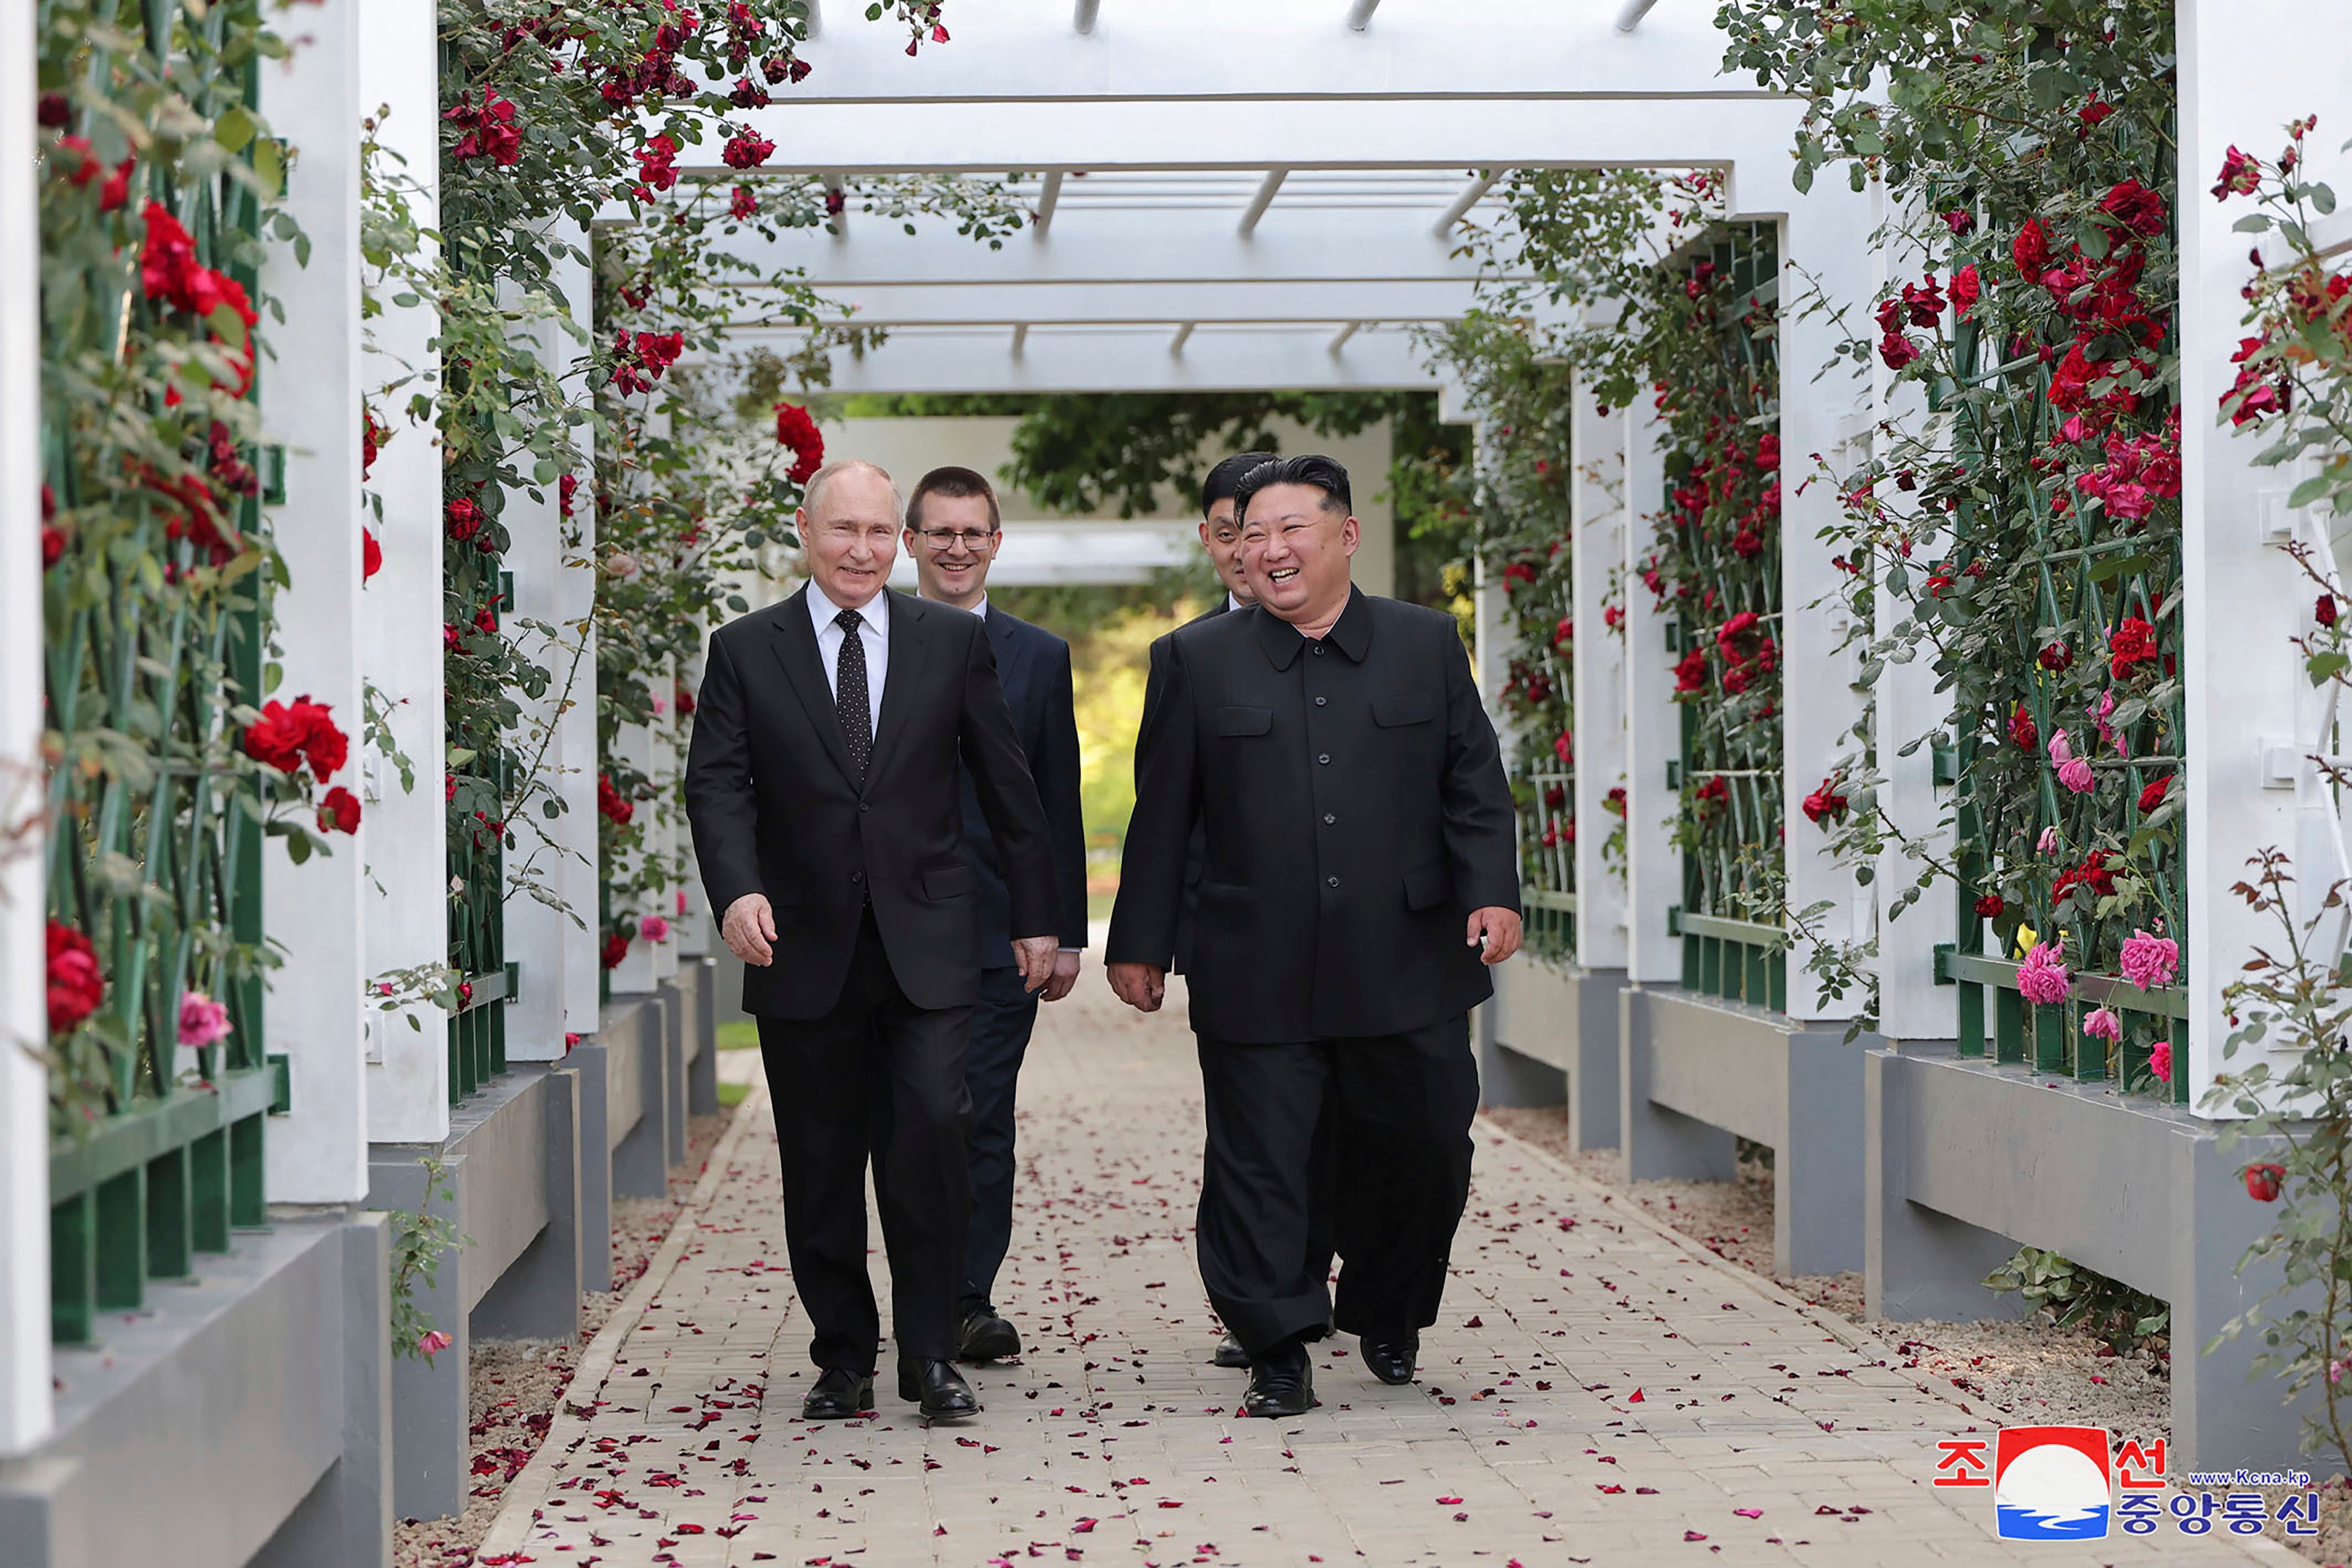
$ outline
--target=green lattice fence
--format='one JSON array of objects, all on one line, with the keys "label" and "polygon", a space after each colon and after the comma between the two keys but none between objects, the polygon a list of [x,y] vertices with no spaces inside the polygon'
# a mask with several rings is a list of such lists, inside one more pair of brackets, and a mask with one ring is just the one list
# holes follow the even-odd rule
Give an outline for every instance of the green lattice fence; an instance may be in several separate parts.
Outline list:
[{"label": "green lattice fence", "polygon": [[1675,605],[1669,651],[1676,656],[1681,752],[1672,783],[1681,793],[1675,838],[1684,854],[1683,899],[1672,918],[1683,942],[1685,987],[1778,1010],[1786,1008],[1785,933],[1782,928],[1781,620],[1775,329],[1779,267],[1772,229],[1734,225],[1680,255],[1667,270],[1690,300],[1690,314],[1665,336],[1670,348],[1657,366],[1664,489],[1647,582]]},{"label": "green lattice fence", "polygon": [[[66,141],[48,150],[43,201],[43,479],[57,548],[44,567],[48,745],[47,900],[53,925],[85,936],[103,990],[95,1010],[52,1036],[51,1281],[53,1338],[62,1344],[89,1343],[100,1314],[140,1310],[150,1281],[192,1277],[199,1255],[226,1252],[235,1228],[263,1224],[263,1123],[279,1089],[262,1051],[262,799],[235,754],[233,706],[259,702],[266,668],[266,577],[242,542],[257,538],[277,463],[225,423],[194,424],[217,383],[192,382],[185,398],[145,368],[176,350],[198,318],[142,279],[138,244],[162,230],[144,212],[150,198],[186,230],[199,268],[217,269],[255,296],[262,210],[252,185],[213,165],[145,156],[114,172],[121,194],[70,181]],[[44,4],[37,10],[44,126],[94,142],[101,158],[124,133],[91,106],[109,100],[142,121],[170,93],[197,114],[228,125],[258,94],[253,4],[200,8],[151,0],[143,5]],[[193,992],[226,1004],[229,1032],[198,1049],[181,1047],[183,997]],[[253,138],[238,160],[278,159],[276,145]],[[107,226],[129,231],[127,257]]]}]

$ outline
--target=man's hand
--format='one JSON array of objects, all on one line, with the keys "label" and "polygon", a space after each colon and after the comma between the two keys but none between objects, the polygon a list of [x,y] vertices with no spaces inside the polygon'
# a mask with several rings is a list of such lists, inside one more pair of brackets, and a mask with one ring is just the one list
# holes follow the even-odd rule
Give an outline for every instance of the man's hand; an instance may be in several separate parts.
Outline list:
[{"label": "man's hand", "polygon": [[1466,945],[1479,947],[1484,941],[1481,961],[1490,966],[1505,962],[1520,949],[1523,935],[1522,920],[1519,914],[1500,907],[1486,907],[1473,911],[1468,918]]},{"label": "man's hand", "polygon": [[1036,992],[1051,983],[1059,945],[1057,935],[1013,938],[1011,943],[1017,965],[1022,974],[1026,991]]},{"label": "man's hand", "polygon": [[1080,969],[1081,954],[1076,951],[1064,950],[1055,952],[1051,978],[1043,994],[1043,1000],[1049,1003],[1059,1001],[1067,995],[1075,985]]},{"label": "man's hand", "polygon": [[1164,1001],[1166,971],[1156,965],[1129,962],[1110,963],[1106,966],[1110,984],[1119,999],[1139,1011],[1149,1013],[1158,1011]]},{"label": "man's hand", "polygon": [[722,922],[722,938],[731,952],[745,963],[761,967],[770,966],[773,957],[772,943],[776,940],[777,933],[770,903],[764,894],[751,893],[740,896],[726,910]]}]

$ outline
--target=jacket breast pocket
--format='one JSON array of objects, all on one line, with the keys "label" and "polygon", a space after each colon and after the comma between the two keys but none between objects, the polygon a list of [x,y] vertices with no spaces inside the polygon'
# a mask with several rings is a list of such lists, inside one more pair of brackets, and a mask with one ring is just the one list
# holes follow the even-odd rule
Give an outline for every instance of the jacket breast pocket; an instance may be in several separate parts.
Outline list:
[{"label": "jacket breast pocket", "polygon": [[1432,864],[1408,873],[1402,881],[1407,909],[1416,913],[1433,908],[1445,901],[1450,895],[1450,879],[1446,868],[1442,865]]},{"label": "jacket breast pocket", "polygon": [[965,862],[927,868],[920,875],[925,896],[933,900],[944,900],[973,895],[976,886],[971,867]]},{"label": "jacket breast pocket", "polygon": [[1270,731],[1273,714],[1270,709],[1247,706],[1225,706],[1218,709],[1215,717],[1216,733],[1222,737],[1247,737],[1266,735]]},{"label": "jacket breast pocket", "polygon": [[1408,692],[1376,698],[1372,704],[1372,715],[1375,724],[1384,728],[1398,728],[1428,722],[1435,717],[1435,704],[1427,694]]}]

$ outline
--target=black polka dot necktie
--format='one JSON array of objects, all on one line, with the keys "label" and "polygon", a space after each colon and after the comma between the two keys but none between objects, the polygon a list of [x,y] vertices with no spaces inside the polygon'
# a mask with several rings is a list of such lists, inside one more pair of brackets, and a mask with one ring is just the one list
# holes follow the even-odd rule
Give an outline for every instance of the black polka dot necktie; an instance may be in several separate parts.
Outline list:
[{"label": "black polka dot necktie", "polygon": [[837,714],[844,729],[857,781],[863,783],[873,744],[866,656],[860,633],[862,616],[857,610],[843,610],[836,616],[836,624],[842,628],[844,638],[837,663],[836,695]]}]

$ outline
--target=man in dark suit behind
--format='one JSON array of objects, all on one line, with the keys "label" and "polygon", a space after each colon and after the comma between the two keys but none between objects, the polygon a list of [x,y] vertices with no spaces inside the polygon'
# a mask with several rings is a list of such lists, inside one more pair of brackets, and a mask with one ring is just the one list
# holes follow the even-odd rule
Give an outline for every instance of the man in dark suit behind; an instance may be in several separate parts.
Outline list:
[{"label": "man in dark suit behind", "polygon": [[737,619],[712,635],[688,762],[686,794],[696,853],[727,944],[746,964],[744,1008],[756,1017],[778,1121],[788,1251],[821,1374],[803,1404],[809,1419],[850,1417],[870,1405],[880,1322],[868,1276],[865,1183],[875,1095],[888,1096],[892,1130],[881,1160],[900,1394],[934,1418],[973,1415],[978,1402],[952,1364],[969,1195],[964,1054],[982,976],[976,879],[966,847],[958,762],[970,768],[1001,859],[1012,915],[1015,959],[1032,988],[1051,979],[1058,900],[1046,821],[979,620],[886,590],[902,511],[890,477],[869,463],[831,463],[812,478],[798,521],[811,582],[783,603]]},{"label": "man in dark suit behind", "polygon": [[[1360,537],[1344,468],[1328,458],[1303,456],[1265,464],[1242,481],[1243,564],[1259,604],[1175,632],[1129,829],[1108,953],[1113,989],[1141,1011],[1157,1010],[1183,902],[1185,848],[1197,815],[1206,851],[1188,990],[1204,1073],[1209,1139],[1198,1245],[1204,1286],[1253,1362],[1245,1411],[1261,1415],[1297,1415],[1313,1404],[1306,1337],[1328,1319],[1361,1338],[1364,1364],[1386,1383],[1414,1376],[1419,1330],[1434,1321],[1467,1189],[1478,1089],[1466,1012],[1492,994],[1486,968],[1516,952],[1521,934],[1512,806],[1496,742],[1451,616],[1353,590],[1349,565]],[[1339,1103],[1337,1247],[1343,1261],[1336,1303],[1308,1261],[1314,1139],[1328,1091]]]},{"label": "man in dark suit behind", "polygon": [[[1235,499],[1244,478],[1276,455],[1255,450],[1228,457],[1213,467],[1204,479],[1201,500],[1203,517],[1199,531],[1202,545],[1224,592],[1221,598],[1193,622],[1246,608],[1256,602],[1241,563],[1242,531]],[[1331,1126],[1333,1107],[1327,1105],[1314,1152],[1316,1181],[1311,1199],[1309,1273],[1328,1280],[1334,1252],[1331,1215],[1333,1171]],[[1203,831],[1196,817],[1190,838],[1185,868],[1183,904],[1167,968],[1171,974],[1189,971],[1204,856]],[[1148,762],[1146,744],[1166,679],[1166,668],[1175,633],[1157,637],[1150,647],[1146,693],[1136,755],[1136,773],[1139,782]],[[1248,1355],[1236,1335],[1228,1331],[1212,1355],[1215,1364],[1232,1369],[1249,1366]]]},{"label": "man in dark suit behind", "polygon": [[[968,468],[947,466],[926,474],[908,495],[904,542],[917,563],[921,597],[980,616],[1048,822],[1058,897],[1055,910],[1062,944],[1042,999],[1058,1002],[1076,984],[1087,926],[1084,830],[1071,652],[1068,642],[989,603],[987,575],[1003,540],[998,500],[985,476]],[[993,1306],[993,1284],[1011,1241],[1014,1186],[1016,1083],[1037,1015],[1040,994],[1027,987],[1011,955],[1011,899],[975,780],[967,770],[962,785],[966,837],[978,885],[982,939],[982,979],[965,1066],[973,1107],[968,1153],[972,1198],[958,1310],[958,1358],[980,1363],[1020,1353],[1019,1332]]]}]

